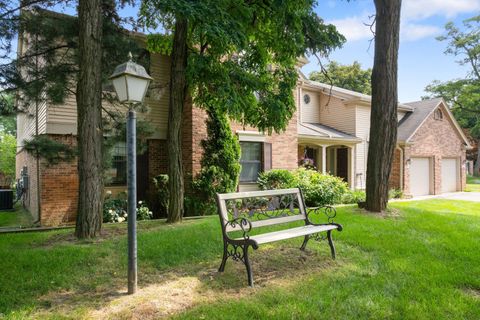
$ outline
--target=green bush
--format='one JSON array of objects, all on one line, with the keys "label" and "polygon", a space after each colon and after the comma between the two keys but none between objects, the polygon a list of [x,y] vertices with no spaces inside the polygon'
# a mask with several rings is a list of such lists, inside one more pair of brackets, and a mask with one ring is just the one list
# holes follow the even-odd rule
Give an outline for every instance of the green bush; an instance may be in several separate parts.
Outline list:
[{"label": "green bush", "polygon": [[365,191],[361,190],[351,190],[345,194],[344,195],[342,198],[341,202],[344,204],[356,204],[360,202],[365,202],[366,200],[366,196]]},{"label": "green bush", "polygon": [[301,168],[291,171],[280,169],[267,171],[261,174],[258,181],[261,189],[278,189],[296,187],[301,189],[307,206],[321,206],[341,203],[345,194],[349,192],[348,185],[340,178],[326,174],[322,174],[314,170],[308,170],[304,168]]},{"label": "green bush", "polygon": [[[112,197],[110,192],[107,191],[107,194],[104,201],[103,210],[103,223],[120,223],[128,220],[127,207],[127,202],[126,198],[124,194],[120,194],[116,197]],[[137,216],[137,220],[148,220],[152,218],[152,213],[148,207],[143,201],[139,201],[138,204],[139,205],[136,209]]]},{"label": "green bush", "polygon": [[168,179],[168,175],[162,174],[152,178],[155,186],[155,191],[148,195],[149,203],[153,212],[153,218],[157,219],[162,217],[166,217],[168,213],[169,198]]},{"label": "green bush", "polygon": [[292,172],[284,169],[272,169],[272,170],[260,173],[259,177],[257,181],[261,190],[282,189],[296,187],[296,178]]},{"label": "green bush", "polygon": [[403,191],[400,189],[390,189],[389,192],[389,199],[399,199],[403,198]]},{"label": "green bush", "polygon": [[200,173],[193,179],[192,186],[193,192],[185,198],[185,215],[202,215],[215,213],[215,197],[216,193],[223,193],[234,192],[237,186],[240,172],[240,166],[239,162],[240,154],[240,146],[238,140],[233,134],[226,114],[213,108],[207,108],[208,117],[206,122],[207,128],[207,139],[202,141],[201,144],[204,151],[201,163],[202,167]]}]

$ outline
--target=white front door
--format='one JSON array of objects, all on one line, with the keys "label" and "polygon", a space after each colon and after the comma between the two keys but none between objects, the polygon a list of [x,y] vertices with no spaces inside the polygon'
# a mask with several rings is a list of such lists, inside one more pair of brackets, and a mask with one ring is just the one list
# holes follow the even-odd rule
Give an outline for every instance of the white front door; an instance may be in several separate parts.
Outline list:
[{"label": "white front door", "polygon": [[441,172],[441,177],[442,193],[449,192],[453,192],[457,191],[458,179],[458,166],[457,159],[453,158],[442,159]]},{"label": "white front door", "polygon": [[411,192],[413,196],[430,195],[431,175],[430,162],[430,158],[411,158],[410,173],[410,186]]}]

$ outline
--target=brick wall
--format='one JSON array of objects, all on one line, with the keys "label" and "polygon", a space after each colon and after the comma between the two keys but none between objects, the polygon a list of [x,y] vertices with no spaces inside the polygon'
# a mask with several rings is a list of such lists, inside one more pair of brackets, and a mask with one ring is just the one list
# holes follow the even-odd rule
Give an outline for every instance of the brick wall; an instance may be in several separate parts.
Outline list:
[{"label": "brick wall", "polygon": [[402,166],[401,159],[401,153],[400,149],[396,148],[394,152],[394,156],[389,182],[389,189],[401,189],[401,164]]},{"label": "brick wall", "polygon": [[[71,162],[62,162],[58,164],[49,166],[43,161],[41,167],[41,222],[42,226],[52,226],[70,224],[74,224],[77,215],[78,195],[79,184],[78,175],[77,161],[76,159]],[[75,148],[77,142],[76,137],[72,135],[49,135],[50,138],[57,141]]]},{"label": "brick wall", "polygon": [[[466,158],[466,153],[463,140],[459,135],[453,124],[447,117],[444,110],[444,116],[442,120],[435,120],[432,113],[411,139],[412,144],[405,148],[405,160],[414,157],[428,157],[433,159],[433,194],[441,194],[441,162],[442,158],[457,158],[460,164],[460,184],[461,190],[464,190],[466,183],[466,171],[463,162]],[[410,185],[415,177],[410,177],[409,172],[409,168],[405,167],[404,171],[405,187],[405,193],[408,195],[410,191]]]},{"label": "brick wall", "polygon": [[17,153],[16,158],[16,179],[18,180],[20,177],[20,173],[23,167],[27,167],[28,176],[29,180],[29,185],[23,197],[22,205],[30,212],[35,222],[38,220],[37,192],[38,186],[37,176],[36,174],[37,168],[36,159],[31,155],[24,150],[22,150]]}]

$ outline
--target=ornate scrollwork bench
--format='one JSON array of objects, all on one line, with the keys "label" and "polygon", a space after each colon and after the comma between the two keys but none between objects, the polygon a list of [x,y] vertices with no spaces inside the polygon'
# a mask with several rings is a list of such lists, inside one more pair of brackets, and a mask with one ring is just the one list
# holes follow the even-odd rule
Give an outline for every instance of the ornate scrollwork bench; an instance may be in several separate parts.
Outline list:
[{"label": "ornate scrollwork bench", "polygon": [[[234,261],[240,261],[245,263],[249,285],[253,287],[253,275],[248,254],[249,246],[256,250],[262,244],[298,237],[305,237],[300,249],[304,251],[309,239],[320,240],[327,239],[331,250],[332,258],[335,259],[335,249],[331,234],[332,230],[342,231],[342,225],[332,222],[337,213],[334,208],[329,206],[312,208],[306,208],[300,188],[289,189],[217,194],[217,203],[223,237],[224,249],[222,261],[218,271],[223,273],[227,259],[231,257]],[[286,227],[279,231],[250,234],[251,230],[273,225],[282,225]],[[322,212],[327,216],[328,223],[315,223],[309,218],[314,214]],[[304,221],[305,225],[293,227],[287,224],[297,221]],[[235,232],[240,233],[240,238],[231,236]]]}]

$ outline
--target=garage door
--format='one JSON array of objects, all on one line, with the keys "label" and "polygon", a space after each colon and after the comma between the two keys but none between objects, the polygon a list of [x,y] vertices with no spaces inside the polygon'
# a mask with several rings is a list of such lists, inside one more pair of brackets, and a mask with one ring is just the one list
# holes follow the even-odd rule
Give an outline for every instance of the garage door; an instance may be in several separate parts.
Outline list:
[{"label": "garage door", "polygon": [[430,169],[430,158],[411,158],[410,173],[410,183],[412,195],[415,196],[427,195],[430,194],[430,184],[431,178]]},{"label": "garage door", "polygon": [[457,191],[458,172],[458,168],[457,159],[442,159],[441,175],[442,189],[442,193],[447,192],[453,192]]}]

